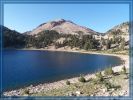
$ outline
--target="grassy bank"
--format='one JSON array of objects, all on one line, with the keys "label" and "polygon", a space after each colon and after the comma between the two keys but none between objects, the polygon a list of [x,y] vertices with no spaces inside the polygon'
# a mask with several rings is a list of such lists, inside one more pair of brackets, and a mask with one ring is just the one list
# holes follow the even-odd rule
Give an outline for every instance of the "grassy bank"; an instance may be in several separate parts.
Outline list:
[{"label": "grassy bank", "polygon": [[105,53],[108,54],[106,53],[111,54],[124,55],[129,55],[129,50],[104,50],[102,51],[91,51],[94,52],[101,53]]},{"label": "grassy bank", "polygon": [[38,85],[39,86],[32,86],[17,90],[15,90],[7,92],[4,93],[5,96],[128,96],[129,94],[129,69],[126,69],[124,72],[123,67],[120,72],[116,71],[114,72],[112,68],[110,72],[110,68],[108,68],[104,70],[104,71],[96,73],[89,77],[85,76],[81,76],[73,79],[69,79],[61,81],[58,81],[54,83]]},{"label": "grassy bank", "polygon": [[128,83],[129,85],[128,80],[128,73],[126,74],[124,74],[120,72],[117,72],[112,75],[105,75],[101,77],[103,77],[103,81],[102,79],[101,81],[96,78],[98,77],[93,77],[88,79],[84,79],[87,81],[80,81],[79,83],[79,81],[75,83],[70,83],[72,82],[68,80],[66,81],[69,81],[69,84],[66,83],[63,87],[56,89],[57,88],[50,90],[38,93],[31,93],[30,95],[30,93],[27,95],[36,96],[117,96],[128,95],[128,87],[129,89]]}]

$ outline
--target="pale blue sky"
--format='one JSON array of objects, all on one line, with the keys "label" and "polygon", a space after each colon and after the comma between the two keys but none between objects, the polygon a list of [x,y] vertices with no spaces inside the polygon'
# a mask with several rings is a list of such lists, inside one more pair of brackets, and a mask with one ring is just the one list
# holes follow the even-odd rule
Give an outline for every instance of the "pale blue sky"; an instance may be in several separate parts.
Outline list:
[{"label": "pale blue sky", "polygon": [[4,26],[5,26],[16,31],[21,32],[29,31],[35,28],[39,25],[43,23],[48,21],[62,18],[64,19],[73,21],[73,22],[82,26],[85,26],[99,32],[105,32],[114,26],[126,21],[129,21],[129,5],[127,4],[5,4],[4,7]]}]

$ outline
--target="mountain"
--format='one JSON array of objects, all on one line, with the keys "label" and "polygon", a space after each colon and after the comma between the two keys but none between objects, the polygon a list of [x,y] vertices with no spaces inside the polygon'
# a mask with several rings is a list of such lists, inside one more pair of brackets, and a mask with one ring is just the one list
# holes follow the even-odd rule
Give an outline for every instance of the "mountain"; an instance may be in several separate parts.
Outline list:
[{"label": "mountain", "polygon": [[25,35],[30,35],[31,31],[27,31],[21,34]]},{"label": "mountain", "polygon": [[108,31],[107,30],[106,34],[109,38],[116,37],[121,37],[125,39],[127,42],[129,39],[129,22],[125,22],[123,23],[118,25],[114,27]]},{"label": "mountain", "polygon": [[107,33],[111,35],[115,34],[116,36],[116,34],[114,33],[119,32],[117,33],[122,35],[125,34],[125,35],[129,34],[129,22],[126,22],[122,23],[114,27],[105,33]]},{"label": "mountain", "polygon": [[62,19],[58,20],[56,20],[45,23],[44,23],[40,25],[36,28],[34,29],[29,33],[28,34],[32,35],[37,34],[43,31],[48,30],[52,30],[56,31],[60,34],[73,34],[71,35],[76,34],[76,35],[79,34],[97,34],[97,32],[91,29],[81,26],[80,26],[76,24],[71,21],[66,20]]}]

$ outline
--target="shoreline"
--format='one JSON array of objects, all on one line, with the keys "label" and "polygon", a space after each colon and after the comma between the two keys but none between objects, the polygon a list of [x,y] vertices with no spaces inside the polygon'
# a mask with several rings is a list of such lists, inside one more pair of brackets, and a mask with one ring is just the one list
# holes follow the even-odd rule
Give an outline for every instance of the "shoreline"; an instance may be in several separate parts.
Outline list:
[{"label": "shoreline", "polygon": [[[31,85],[24,88],[21,88],[9,91],[4,92],[4,96],[20,96],[22,95],[22,91],[25,91],[23,90],[28,89],[30,93],[39,93],[50,90],[55,89],[61,88],[62,87],[66,85],[66,80],[71,81],[71,83],[75,83],[78,82],[78,78],[80,77],[71,77],[73,78],[65,79],[49,83],[47,83],[39,84],[35,86]],[[65,50],[61,49],[63,50],[57,49],[42,49],[28,48],[29,49],[25,48],[23,49],[16,49],[19,50],[33,50],[46,51],[65,52],[73,52],[78,53],[93,54],[97,54],[101,55],[114,56],[118,57],[125,62],[125,64],[124,62],[125,67],[129,69],[129,56],[127,55],[110,54],[108,53],[101,53],[82,50],[67,50],[63,49]],[[117,72],[121,71],[121,70],[123,66],[123,64],[122,64],[118,66],[114,66],[111,68],[115,71],[113,72]],[[95,77],[95,73],[91,73],[93,74],[87,74],[84,76],[87,80],[91,78]],[[102,72],[105,70],[100,71]]]}]

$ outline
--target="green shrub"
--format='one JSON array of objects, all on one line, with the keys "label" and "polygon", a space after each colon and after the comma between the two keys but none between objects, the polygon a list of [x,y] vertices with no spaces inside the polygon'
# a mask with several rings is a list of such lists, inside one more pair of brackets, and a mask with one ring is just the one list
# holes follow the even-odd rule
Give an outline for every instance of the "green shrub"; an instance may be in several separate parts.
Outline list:
[{"label": "green shrub", "polygon": [[126,74],[127,70],[126,72],[126,67],[124,66],[123,65],[121,73],[124,74]]},{"label": "green shrub", "polygon": [[93,78],[92,81],[93,84],[98,84],[97,79]]},{"label": "green shrub", "polygon": [[66,85],[70,85],[70,81],[67,80],[66,83]]},{"label": "green shrub", "polygon": [[81,74],[78,80],[80,82],[86,82],[86,80]]},{"label": "green shrub", "polygon": [[105,75],[113,75],[114,73],[114,72],[111,67],[107,68],[106,68],[104,72]]},{"label": "green shrub", "polygon": [[105,81],[103,82],[105,86],[107,89],[107,91],[110,89],[114,88],[116,90],[122,87],[119,85],[117,86],[112,84],[108,81]]},{"label": "green shrub", "polygon": [[25,89],[24,92],[24,94],[29,94],[29,90],[27,89]]},{"label": "green shrub", "polygon": [[107,91],[112,88],[113,88],[113,86],[110,82],[104,81],[104,84],[107,89]]},{"label": "green shrub", "polygon": [[104,80],[104,79],[101,72],[99,72],[95,74],[98,80],[99,82],[100,80],[100,82]]}]

